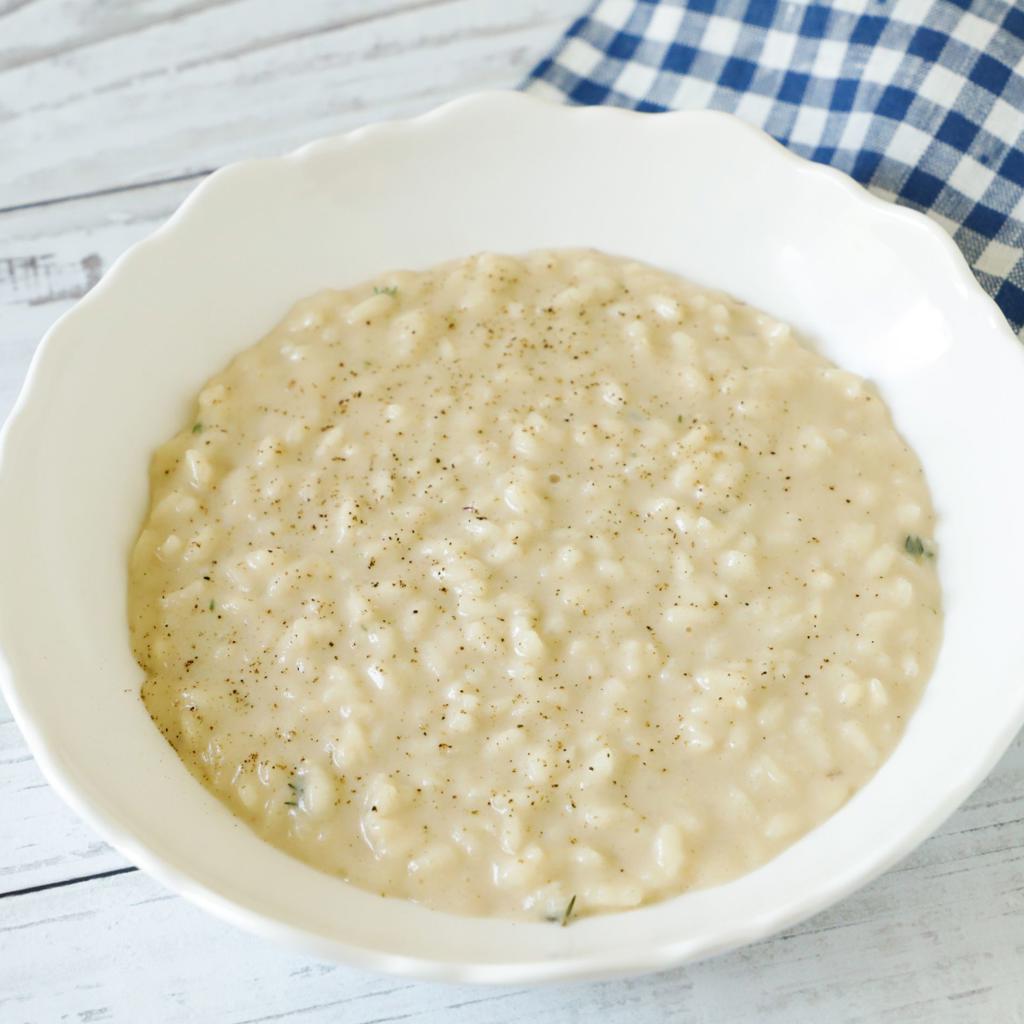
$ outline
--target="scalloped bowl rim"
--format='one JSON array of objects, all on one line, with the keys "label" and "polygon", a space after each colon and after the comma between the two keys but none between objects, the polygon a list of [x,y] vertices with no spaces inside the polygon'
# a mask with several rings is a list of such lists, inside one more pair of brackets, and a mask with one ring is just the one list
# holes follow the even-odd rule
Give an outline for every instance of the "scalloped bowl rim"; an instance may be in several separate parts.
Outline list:
[{"label": "scalloped bowl rim", "polygon": [[[782,899],[771,909],[716,931],[634,948],[575,954],[570,943],[552,955],[510,962],[470,962],[394,953],[346,941],[342,933],[324,936],[254,905],[245,905],[194,875],[189,865],[176,862],[149,848],[127,820],[69,766],[32,702],[31,672],[8,654],[11,594],[6,589],[0,596],[0,687],[46,778],[75,812],[119,851],[165,885],[227,921],[309,953],[362,967],[439,980],[505,983],[603,977],[661,969],[749,943],[798,922],[841,899],[901,859],[940,824],[989,772],[1024,723],[1024,692],[1018,696],[985,747],[966,756],[956,784],[926,803],[928,809],[866,857],[839,866],[828,883],[811,892]],[[594,125],[611,134],[642,119],[662,132],[717,132],[821,192],[826,184],[836,205],[851,204],[936,253],[951,284],[987,336],[1024,381],[1024,355],[993,301],[980,289],[951,238],[932,220],[872,196],[839,171],[806,162],[731,115],[704,111],[646,115],[615,108],[561,108],[510,92],[467,96],[412,120],[370,125],[345,135],[312,142],[285,156],[232,164],[204,179],[163,226],[122,255],[89,294],[51,328],[37,350],[19,398],[0,434],[0,525],[6,521],[6,506],[12,499],[11,465],[16,448],[31,444],[29,412],[37,409],[75,339],[75,328],[84,312],[116,295],[126,274],[139,264],[159,260],[183,227],[205,214],[210,194],[228,184],[237,187],[261,168],[310,165],[325,159],[336,160],[358,147],[432,130],[464,117],[478,126],[486,119],[526,122],[553,117],[580,134]]]}]

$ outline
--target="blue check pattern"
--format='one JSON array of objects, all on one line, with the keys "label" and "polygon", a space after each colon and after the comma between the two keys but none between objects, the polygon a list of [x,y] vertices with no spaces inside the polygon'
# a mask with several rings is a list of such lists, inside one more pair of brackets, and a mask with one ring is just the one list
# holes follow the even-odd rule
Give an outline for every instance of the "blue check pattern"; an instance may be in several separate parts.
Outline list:
[{"label": "blue check pattern", "polygon": [[579,104],[611,104],[646,111],[705,108],[729,111],[762,128],[798,154],[841,169],[879,195],[928,213],[952,234],[978,278],[1019,334],[1024,324],[1024,7],[996,0],[837,0],[832,4],[770,0],[599,0],[575,24],[524,84],[526,91]]}]

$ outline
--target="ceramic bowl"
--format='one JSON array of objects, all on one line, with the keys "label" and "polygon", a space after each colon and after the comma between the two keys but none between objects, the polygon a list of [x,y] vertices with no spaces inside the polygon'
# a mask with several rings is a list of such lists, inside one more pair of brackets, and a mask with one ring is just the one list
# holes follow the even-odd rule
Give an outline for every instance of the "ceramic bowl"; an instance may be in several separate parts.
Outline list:
[{"label": "ceramic bowl", "polygon": [[[240,163],[211,175],[162,229],[121,258],[95,289],[51,330],[39,350],[0,449],[0,672],[4,694],[49,782],[103,837],[164,884],[231,922],[322,957],[425,978],[505,983],[604,976],[664,968],[762,938],[839,900],[906,854],[951,813],[992,767],[1024,720],[1024,653],[1017,592],[1024,564],[1024,479],[1018,470],[1024,425],[1024,352],[946,234],[924,217],[875,199],[841,174],[802,161],[742,122],[720,113],[637,114],[614,109],[564,109],[511,93],[474,96],[412,121],[380,125],[312,144],[285,158]],[[934,675],[901,743],[873,780],[833,817],[767,865],[731,883],[628,912],[582,919],[568,927],[457,917],[374,896],[312,869],[262,842],[192,779],[143,710],[126,623],[126,558],[145,509],[149,453],[185,421],[191,399],[206,379],[270,328],[297,298],[328,286],[345,286],[392,267],[420,268],[482,249],[512,252],[555,246],[590,246],[648,261],[739,297],[798,327],[833,361],[876,382],[923,464],[936,501],[947,628]]]}]

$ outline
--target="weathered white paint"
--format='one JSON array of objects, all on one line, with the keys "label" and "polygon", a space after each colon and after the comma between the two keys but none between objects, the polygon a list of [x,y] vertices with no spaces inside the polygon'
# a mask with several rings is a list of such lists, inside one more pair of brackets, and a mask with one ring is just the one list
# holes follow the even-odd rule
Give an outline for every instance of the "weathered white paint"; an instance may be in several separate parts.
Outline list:
[{"label": "weathered white paint", "polygon": [[37,0],[0,17],[0,128],[4,157],[0,165],[0,207],[202,171],[242,157],[274,154],[372,120],[421,112],[467,91],[514,86],[581,7],[580,0],[307,0],[297,3],[268,0],[150,0],[142,4]]},{"label": "weathered white paint", "polygon": [[20,387],[36,344],[58,317],[69,308],[127,247],[154,231],[198,183],[193,180],[81,199],[77,199],[0,214],[0,306],[4,328],[0,344],[0,420],[6,417]]},{"label": "weathered white paint", "polygon": [[[0,894],[125,867],[126,861],[104,843],[64,805],[53,790],[45,783],[16,726],[3,707],[3,717],[9,719],[0,725]],[[0,922],[6,920],[9,904],[0,900]],[[3,943],[0,939],[0,961],[3,957]]]},{"label": "weathered white paint", "polygon": [[[135,872],[74,882],[126,867],[45,785],[6,709],[0,703],[0,893],[50,887],[0,900],[0,1022],[166,1022],[466,1022],[727,1022],[1024,1022],[1024,740],[1019,739],[990,778],[949,823],[902,865],[840,905],[782,936],[717,960],[651,978],[530,991],[463,989],[398,981],[316,963],[231,930]],[[383,117],[416,112],[452,96],[484,87],[514,85],[583,5],[583,0],[137,0],[0,0],[0,207],[40,204],[0,215],[0,418],[7,415],[38,339],[125,247],[149,233],[176,207],[205,170],[239,157],[284,151],[309,139]],[[122,188],[184,175],[190,179],[148,187]]]}]

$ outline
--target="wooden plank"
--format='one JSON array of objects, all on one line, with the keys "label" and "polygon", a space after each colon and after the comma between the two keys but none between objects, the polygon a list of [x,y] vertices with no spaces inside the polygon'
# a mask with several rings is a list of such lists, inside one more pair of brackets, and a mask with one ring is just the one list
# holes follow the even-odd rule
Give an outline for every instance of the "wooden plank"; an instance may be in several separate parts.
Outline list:
[{"label": "wooden plank", "polygon": [[20,388],[34,349],[53,322],[90,288],[124,250],[156,229],[196,185],[196,181],[186,181],[0,214],[0,314],[4,323],[4,339],[0,347],[0,423],[6,417]]},{"label": "wooden plank", "polygon": [[544,989],[484,989],[414,984],[314,962],[233,930],[164,891],[145,876],[132,874],[0,900],[0,950],[18,949],[18,957],[0,956],[0,1020],[48,1023],[59,1019],[183,1022],[214,1020],[237,1024],[285,1020],[303,1022],[486,1022],[626,1020],[633,1024],[671,1020],[680,1024],[756,1020],[765,1024],[819,1024],[822,1020],[933,1024],[940,1021],[1024,1020],[1024,994],[1019,981],[1024,948],[1024,743],[1018,742],[985,786],[951,822],[908,861],[844,903],[774,939],[700,965],[647,978]]},{"label": "wooden plank", "polygon": [[[370,120],[417,113],[471,90],[511,87],[552,44],[579,8],[579,0],[384,0],[371,6],[360,0],[305,0],[299,5],[250,0],[196,3],[155,0],[139,5],[112,5],[91,0],[78,15],[56,0],[41,0],[0,17],[0,39],[7,40],[0,69],[0,132],[4,140],[4,159],[0,165],[0,208],[201,171],[244,157],[280,153],[317,137],[344,131]],[[63,24],[52,44],[46,41],[53,20]]]},{"label": "wooden plank", "polygon": [[[0,895],[12,891],[100,873],[125,866],[126,862],[71,812],[44,780],[20,733],[4,708],[6,720],[0,726],[0,872]],[[5,909],[0,900],[0,921]]]},{"label": "wooden plank", "polygon": [[66,56],[88,45],[121,37],[165,21],[176,19],[191,11],[210,6],[211,0],[135,0],[130,4],[112,4],[103,0],[0,0],[0,71]]}]

